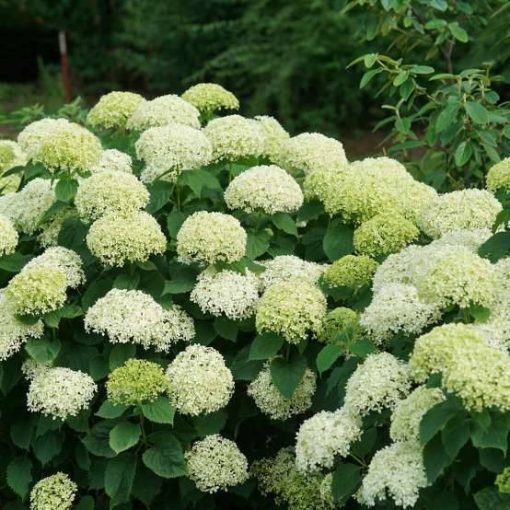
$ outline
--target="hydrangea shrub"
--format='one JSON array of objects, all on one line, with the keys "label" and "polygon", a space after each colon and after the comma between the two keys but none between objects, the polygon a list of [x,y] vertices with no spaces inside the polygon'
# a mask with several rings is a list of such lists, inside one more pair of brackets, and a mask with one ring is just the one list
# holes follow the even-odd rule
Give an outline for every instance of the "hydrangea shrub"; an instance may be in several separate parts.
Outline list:
[{"label": "hydrangea shrub", "polygon": [[487,190],[459,190],[442,194],[413,178],[399,162],[383,156],[349,163],[341,142],[313,132],[290,136],[277,120],[265,115],[249,119],[236,113],[240,103],[232,93],[215,84],[198,84],[180,96],[171,94],[150,100],[128,92],[107,93],[84,117],[84,125],[53,117],[36,121],[22,129],[16,141],[0,141],[2,191],[0,206],[0,508],[8,510],[262,509],[333,510],[337,508],[509,509],[510,355],[510,265],[505,191],[510,185],[506,159],[488,172]]}]

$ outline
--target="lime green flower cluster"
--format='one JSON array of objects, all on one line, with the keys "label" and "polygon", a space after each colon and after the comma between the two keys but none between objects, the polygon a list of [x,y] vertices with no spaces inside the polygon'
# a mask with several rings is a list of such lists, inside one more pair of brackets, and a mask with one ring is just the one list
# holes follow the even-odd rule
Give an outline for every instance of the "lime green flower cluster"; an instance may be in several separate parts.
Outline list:
[{"label": "lime green flower cluster", "polygon": [[70,510],[74,501],[78,487],[66,474],[59,472],[40,480],[34,485],[30,494],[30,510]]},{"label": "lime green flower cluster", "polygon": [[487,189],[493,193],[500,189],[506,189],[510,188],[510,158],[505,158],[492,166],[488,171],[486,177],[486,181]]},{"label": "lime green flower cluster", "polygon": [[[354,343],[360,336],[361,332],[361,327],[359,321],[359,313],[347,307],[338,307],[331,310],[327,313],[323,322],[322,328],[318,336],[319,341],[344,347],[348,344]],[[334,338],[342,332],[341,338]]]},{"label": "lime green flower cluster", "polygon": [[498,488],[499,492],[507,494],[510,494],[510,467],[505,467],[503,471],[499,474],[498,474],[496,478],[496,482],[495,482]]},{"label": "lime green flower cluster", "polygon": [[275,333],[281,336],[288,342],[292,344],[297,344],[308,336],[316,337],[320,333],[327,308],[326,299],[320,290],[315,286],[300,279],[292,279],[270,286],[265,292],[258,303],[256,313],[256,328],[258,333]]},{"label": "lime green flower cluster", "polygon": [[239,110],[239,101],[234,94],[220,85],[213,83],[200,83],[190,87],[182,94],[182,98],[197,108],[201,113],[210,114],[222,110]]},{"label": "lime green flower cluster", "polygon": [[9,218],[2,214],[0,214],[0,256],[12,254],[15,250],[18,243],[19,237],[17,232],[12,222]]},{"label": "lime green flower cluster", "polygon": [[119,405],[140,405],[144,403],[152,402],[167,390],[167,382],[162,367],[156,363],[144,360],[134,359],[129,359],[122,366],[115,369],[109,374],[106,386],[108,399],[114,404]]},{"label": "lime green flower cluster", "polygon": [[378,266],[376,261],[365,255],[346,255],[336,261],[326,269],[323,275],[323,279],[326,284],[332,287],[345,287],[354,290],[358,290],[369,285]]},{"label": "lime green flower cluster", "polygon": [[134,113],[140,104],[146,100],[140,95],[135,93],[129,92],[114,91],[103,95],[90,111],[87,116],[87,122],[92,126],[96,128],[113,129],[121,129],[125,128],[127,121]]}]

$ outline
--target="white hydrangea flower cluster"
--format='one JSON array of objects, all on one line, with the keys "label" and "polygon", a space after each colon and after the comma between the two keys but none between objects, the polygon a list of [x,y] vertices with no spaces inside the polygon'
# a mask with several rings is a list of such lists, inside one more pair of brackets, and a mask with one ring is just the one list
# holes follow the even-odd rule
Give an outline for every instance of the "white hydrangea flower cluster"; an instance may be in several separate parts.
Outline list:
[{"label": "white hydrangea flower cluster", "polygon": [[62,118],[58,119],[44,118],[43,119],[35,121],[27,125],[18,135],[17,141],[22,150],[26,153],[29,159],[33,159],[39,151],[45,139],[49,138],[60,129],[67,128],[70,124],[69,120]]},{"label": "white hydrangea flower cluster", "polygon": [[168,352],[172,346],[179,342],[190,342],[195,336],[194,320],[185,312],[176,305],[167,311],[149,295],[138,290],[112,289],[87,310],[84,322],[85,330],[107,336],[110,342],[123,344],[128,343],[140,344],[144,349],[153,348],[157,351]]},{"label": "white hydrangea flower cluster", "polygon": [[202,312],[211,314],[215,316],[224,316],[232,320],[240,320],[248,318],[254,314],[256,304],[259,298],[259,281],[256,275],[250,272],[240,273],[228,270],[217,272],[206,270],[200,274],[196,283],[190,295],[190,300],[198,305]]},{"label": "white hydrangea flower cluster", "polygon": [[87,116],[87,122],[94,127],[108,129],[121,129],[125,128],[127,121],[134,113],[140,104],[146,100],[140,95],[132,92],[114,91],[100,97],[99,101],[92,107]]},{"label": "white hydrangea flower cluster", "polygon": [[133,172],[132,165],[133,164],[131,156],[117,149],[107,149],[102,151],[98,163],[90,168],[90,172],[93,174],[100,173],[106,171],[124,172],[129,174]]},{"label": "white hydrangea flower cluster", "polygon": [[97,386],[89,375],[83,372],[63,367],[47,367],[37,370],[30,382],[27,397],[27,407],[32,412],[38,412],[56,419],[65,420],[70,417],[76,416],[81,410],[87,409],[97,390]]},{"label": "white hydrangea flower cluster", "polygon": [[215,83],[200,83],[194,85],[189,88],[182,94],[182,98],[197,108],[201,113],[210,114],[217,111],[226,109],[229,110],[239,110],[239,101],[235,95],[220,85]]},{"label": "white hydrangea flower cluster", "polygon": [[189,345],[184,351],[180,352],[170,364],[165,372],[168,380],[168,392],[171,402],[182,415],[196,416],[217,411],[227,405],[234,391],[234,380],[232,374],[226,365],[223,356],[213,348],[200,345]]},{"label": "white hydrangea flower cluster", "polygon": [[0,213],[0,256],[8,255],[14,253],[19,240],[19,237],[14,225],[10,219],[4,215]]},{"label": "white hydrangea flower cluster", "polygon": [[150,183],[158,179],[174,182],[181,172],[198,168],[208,165],[212,159],[212,144],[202,131],[189,126],[175,123],[170,123],[163,126],[150,128],[143,132],[135,144],[136,153],[138,158],[145,162],[146,166],[141,175],[141,181]]},{"label": "white hydrangea flower cluster", "polygon": [[264,165],[250,168],[239,175],[232,180],[225,191],[224,198],[229,209],[240,209],[248,213],[260,211],[270,215],[280,212],[291,213],[297,211],[303,203],[303,194],[299,185],[289,174],[282,169],[274,165]]},{"label": "white hydrangea flower cluster", "polygon": [[245,456],[234,442],[214,433],[199,441],[195,442],[190,450],[185,453],[189,477],[200,491],[213,494],[219,491],[224,491],[231,487],[244,483],[248,478],[248,462]]},{"label": "white hydrangea flower cluster", "polygon": [[76,483],[71,480],[68,475],[58,471],[56,474],[49,476],[38,481],[31,490],[30,497],[30,510],[71,510],[76,494],[78,488]]},{"label": "white hydrangea flower cluster", "polygon": [[294,255],[279,255],[273,259],[259,262],[266,268],[259,276],[263,288],[266,289],[272,285],[284,282],[293,279],[301,279],[311,284],[316,284],[328,266],[306,261]]},{"label": "white hydrangea flower cluster", "polygon": [[21,148],[19,144],[11,140],[0,140],[0,175],[6,171],[12,168],[19,166],[24,166],[27,162],[27,156]]},{"label": "white hydrangea flower cluster", "polygon": [[290,138],[289,134],[276,119],[270,116],[260,115],[262,116],[254,116],[255,120],[259,123],[263,130],[265,137],[265,154],[271,162],[276,162],[279,154],[280,154],[283,143]]},{"label": "white hydrangea flower cluster", "polygon": [[170,123],[176,123],[185,125],[196,128],[200,128],[200,111],[188,102],[176,95],[170,94],[168,95],[160,96],[149,101],[143,101],[139,103],[136,109],[129,118],[126,124],[127,129],[131,130],[142,131],[152,127],[163,126]]}]

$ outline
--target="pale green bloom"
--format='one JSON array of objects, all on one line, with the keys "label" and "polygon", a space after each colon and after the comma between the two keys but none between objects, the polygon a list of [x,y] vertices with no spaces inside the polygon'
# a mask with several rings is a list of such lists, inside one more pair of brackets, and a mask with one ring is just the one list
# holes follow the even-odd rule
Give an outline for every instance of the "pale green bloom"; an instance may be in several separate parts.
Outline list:
[{"label": "pale green bloom", "polygon": [[316,284],[325,270],[327,266],[312,262],[306,261],[294,255],[280,255],[272,259],[260,262],[266,269],[259,275],[263,289],[266,289],[272,285],[293,279],[300,279],[312,284]]},{"label": "pale green bloom", "polygon": [[378,266],[376,261],[365,255],[347,255],[337,260],[325,270],[323,277],[324,281],[331,287],[345,287],[353,290],[357,290],[370,284],[372,278]]},{"label": "pale green bloom", "polygon": [[259,123],[263,130],[265,137],[265,154],[271,162],[275,162],[280,152],[283,143],[290,138],[289,134],[276,119],[270,116],[261,115],[263,116],[254,116],[255,120]]},{"label": "pale green bloom", "polygon": [[221,110],[239,110],[239,102],[235,95],[220,85],[213,83],[200,83],[190,87],[182,94],[182,98],[197,108],[200,112],[208,114]]},{"label": "pale green bloom", "polygon": [[144,102],[144,98],[138,94],[130,92],[125,92],[116,91],[104,94],[88,113],[87,118],[88,123],[94,127],[110,129],[115,128],[124,128],[128,119],[130,118],[141,103]]},{"label": "pale green bloom", "polygon": [[58,119],[44,118],[43,119],[35,121],[29,124],[19,133],[17,141],[22,150],[26,153],[29,159],[33,158],[39,151],[44,141],[58,131],[71,125],[71,124],[68,120],[63,118]]},{"label": "pale green bloom", "polygon": [[9,218],[2,214],[0,214],[0,256],[12,254],[15,250],[18,243],[19,237],[17,232],[12,222]]},{"label": "pale green bloom", "polygon": [[132,165],[132,158],[127,154],[116,149],[107,149],[102,151],[100,158],[96,165],[95,165],[89,169],[92,174],[99,173],[106,171],[113,171],[129,173],[129,174],[133,172]]},{"label": "pale green bloom", "polygon": [[30,510],[70,510],[76,496],[77,486],[66,474],[59,472],[40,480],[34,485],[30,494]]},{"label": "pale green bloom", "polygon": [[499,492],[507,494],[510,493],[510,467],[505,467],[503,471],[499,474],[498,474],[496,478],[496,482],[495,482],[498,488]]},{"label": "pale green bloom", "polygon": [[[359,338],[361,331],[358,312],[346,307],[337,307],[327,313],[324,320],[318,339],[323,342],[335,345],[344,346],[352,343]],[[334,338],[341,333],[341,338],[337,340]]]}]

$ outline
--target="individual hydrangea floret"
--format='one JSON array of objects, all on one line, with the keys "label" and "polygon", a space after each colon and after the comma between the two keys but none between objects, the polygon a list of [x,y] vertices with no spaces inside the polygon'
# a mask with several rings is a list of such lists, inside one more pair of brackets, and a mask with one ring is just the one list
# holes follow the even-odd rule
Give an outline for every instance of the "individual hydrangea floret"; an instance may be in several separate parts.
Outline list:
[{"label": "individual hydrangea floret", "polygon": [[44,327],[42,321],[39,320],[33,324],[27,324],[19,320],[16,316],[15,310],[11,304],[6,298],[3,292],[0,292],[0,361],[5,360],[20,350],[21,346],[30,338],[40,338],[43,334]]},{"label": "individual hydrangea floret", "polygon": [[360,337],[361,329],[359,322],[359,313],[347,307],[337,307],[327,313],[324,320],[318,339],[322,342],[343,347],[347,347]]},{"label": "individual hydrangea floret", "polygon": [[223,356],[213,348],[200,345],[191,345],[177,355],[167,368],[166,374],[168,391],[171,402],[182,415],[197,416],[214,412],[226,406],[234,392],[234,382],[232,374],[226,365]]},{"label": "individual hydrangea floret", "polygon": [[171,310],[166,310],[149,295],[138,290],[112,289],[87,310],[84,323],[86,331],[106,335],[111,343],[131,343],[138,344],[147,349],[152,347],[159,351],[167,351],[179,341],[189,342],[195,335],[193,319],[176,305]]},{"label": "individual hydrangea floret", "polygon": [[102,151],[100,158],[97,164],[90,168],[90,172],[93,174],[109,171],[124,172],[129,174],[133,172],[132,165],[132,159],[130,155],[116,149],[107,149]]},{"label": "individual hydrangea floret", "polygon": [[239,101],[234,94],[218,84],[212,83],[200,83],[190,87],[182,94],[182,98],[197,108],[201,113],[210,114],[222,110],[239,110]]},{"label": "individual hydrangea floret", "polygon": [[11,280],[5,290],[5,296],[12,304],[16,314],[25,315],[37,315],[51,312],[63,306],[66,300],[67,280],[66,273],[61,269],[44,265],[24,269]]},{"label": "individual hydrangea floret", "polygon": [[316,375],[309,369],[306,370],[301,380],[290,398],[285,398],[274,384],[272,380],[269,363],[267,363],[248,387],[247,394],[254,399],[255,403],[262,413],[275,420],[285,420],[295,415],[301,414],[311,407],[312,403],[312,398],[316,389]]},{"label": "individual hydrangea floret", "polygon": [[373,257],[385,256],[400,250],[417,239],[420,234],[416,226],[399,214],[391,212],[384,212],[377,215],[362,224],[355,230],[353,240],[354,248],[358,254],[367,255]]},{"label": "individual hydrangea floret", "polygon": [[300,279],[311,284],[316,284],[327,267],[317,263],[306,261],[294,255],[279,255],[273,259],[260,262],[266,269],[259,275],[262,286],[265,289],[275,284],[284,282],[293,279]]},{"label": "individual hydrangea floret", "polygon": [[86,243],[92,254],[98,258],[103,265],[121,267],[127,262],[146,262],[152,254],[162,254],[166,248],[166,239],[156,219],[146,212],[141,211],[128,215],[124,215],[116,213],[109,213],[103,216],[92,224],[86,238]]},{"label": "individual hydrangea floret", "polygon": [[87,116],[87,122],[92,126],[96,128],[115,129],[121,129],[125,128],[127,120],[131,117],[141,103],[145,101],[141,95],[132,92],[114,91],[100,97],[99,101],[92,107]]},{"label": "individual hydrangea floret", "polygon": [[92,399],[97,391],[97,387],[92,378],[86,373],[63,367],[45,367],[36,371],[30,383],[27,395],[27,406],[30,412],[38,412],[56,419],[65,420],[70,417],[74,417],[81,411],[88,408]]},{"label": "individual hydrangea floret", "polygon": [[257,277],[253,273],[247,272],[243,274],[234,271],[226,270],[215,272],[211,270],[205,270],[199,277],[190,295],[190,300],[198,305],[203,313],[210,313],[215,316],[224,316],[232,320],[241,320],[252,316],[255,310],[255,306],[259,298],[259,282]]},{"label": "individual hydrangea floret", "polygon": [[245,158],[256,158],[262,156],[265,151],[265,136],[264,131],[259,123],[255,120],[245,118],[239,115],[231,115],[211,120],[204,129],[204,134],[208,137],[212,144],[213,150],[213,160],[217,161],[219,160],[234,161]]},{"label": "individual hydrangea floret", "polygon": [[27,125],[19,134],[17,140],[19,145],[29,158],[33,158],[39,151],[44,141],[48,138],[52,137],[54,133],[64,128],[66,128],[71,124],[68,120],[63,118],[58,119],[44,118],[43,119],[35,121]]},{"label": "individual hydrangea floret", "polygon": [[167,383],[162,367],[156,363],[144,360],[136,359],[129,359],[121,366],[113,370],[109,375],[106,384],[107,395],[109,400],[116,405],[139,405],[152,402],[165,392]]},{"label": "individual hydrangea floret", "polygon": [[407,364],[386,352],[367,355],[366,359],[356,369],[349,379],[346,386],[345,405],[352,412],[364,416],[373,411],[377,412],[386,408],[393,409],[399,401],[408,394],[411,382],[410,373]]},{"label": "individual hydrangea floret", "polygon": [[93,221],[108,213],[130,214],[144,208],[148,204],[150,195],[147,189],[134,175],[123,172],[113,171],[105,171],[93,175],[81,181],[75,196],[75,205],[82,220],[89,222]]},{"label": "individual hydrangea floret", "polygon": [[420,334],[427,326],[439,320],[441,309],[436,303],[428,303],[420,299],[417,289],[411,285],[395,283],[389,283],[381,288],[374,296],[371,303],[361,314],[360,323],[362,327],[376,343],[382,343],[399,334],[411,336]]},{"label": "individual hydrangea floret", "polygon": [[282,144],[291,137],[289,134],[276,119],[270,116],[261,115],[263,116],[254,116],[255,120],[259,123],[263,130],[265,137],[265,154],[271,162],[275,162],[280,153]]},{"label": "individual hydrangea floret", "polygon": [[229,209],[240,209],[248,213],[260,211],[270,215],[280,212],[292,213],[298,210],[303,202],[303,194],[299,185],[289,174],[282,169],[274,165],[263,165],[250,168],[239,175],[232,180],[225,191],[224,198]]},{"label": "individual hydrangea floret", "polygon": [[210,265],[219,262],[225,262],[230,263],[238,261],[245,256],[246,250],[247,235],[240,223],[235,217],[226,214],[215,212],[199,211],[188,217],[182,225],[177,235],[177,253],[181,261],[187,264],[196,263]]},{"label": "individual hydrangea floret", "polygon": [[309,336],[315,337],[320,333],[327,308],[326,298],[316,286],[300,279],[293,279],[270,286],[258,302],[256,314],[256,328],[258,333],[274,333],[281,336],[289,343],[296,344]]},{"label": "individual hydrangea floret", "polygon": [[18,243],[19,237],[17,232],[12,222],[9,218],[2,214],[0,214],[0,256],[8,255],[13,254],[15,250]]},{"label": "individual hydrangea floret", "polygon": [[423,232],[433,239],[437,239],[449,231],[462,229],[476,229],[491,228],[495,221],[497,214],[502,210],[502,206],[490,191],[472,189],[465,189],[444,194],[429,202],[422,211],[418,219],[418,225]]},{"label": "individual hydrangea floret", "polygon": [[146,165],[141,175],[141,181],[146,182],[152,182],[158,179],[174,183],[181,172],[206,166],[212,161],[212,144],[201,130],[175,123],[170,123],[164,126],[150,128],[143,132],[135,144],[135,148],[138,159],[144,161]]},{"label": "individual hydrangea floret", "polygon": [[343,146],[341,142],[332,138],[327,137],[319,133],[302,133],[302,134],[292,137],[282,143],[278,157],[276,158],[279,165],[292,173],[296,173],[303,172],[305,175],[315,170],[326,168],[341,168],[347,165],[348,163]]},{"label": "individual hydrangea floret", "polygon": [[421,489],[429,485],[425,470],[421,448],[417,441],[410,441],[406,442],[398,442],[383,448],[376,453],[370,463],[368,471],[363,480],[359,495],[360,502],[370,507],[374,506],[378,503],[386,500],[388,496],[393,500],[396,506],[403,508],[413,508],[418,500]]},{"label": "individual hydrangea floret", "polygon": [[214,433],[194,443],[191,449],[186,452],[185,456],[189,477],[200,491],[213,494],[219,491],[224,491],[231,487],[244,483],[248,478],[248,462],[245,456],[234,442]]},{"label": "individual hydrangea floret", "polygon": [[324,281],[331,287],[345,287],[354,290],[358,290],[369,285],[378,266],[376,261],[365,255],[347,255],[337,260],[325,270],[323,277]]},{"label": "individual hydrangea floret", "polygon": [[296,466],[300,472],[316,471],[320,469],[329,469],[333,467],[336,456],[345,457],[349,454],[351,445],[358,440],[361,434],[361,420],[346,407],[333,412],[327,411],[321,411],[305,421],[301,426],[297,434],[296,445]]},{"label": "individual hydrangea floret", "polygon": [[76,494],[78,488],[76,483],[71,480],[68,475],[58,471],[56,474],[49,476],[38,481],[31,490],[30,497],[30,510],[71,510]]},{"label": "individual hydrangea floret", "polygon": [[200,128],[200,111],[188,102],[176,95],[170,94],[168,95],[160,96],[152,100],[141,102],[127,122],[126,127],[130,130],[143,131],[152,127],[163,126],[170,123],[176,123],[185,125],[196,128]]},{"label": "individual hydrangea floret", "polygon": [[394,441],[408,441],[412,440],[419,441],[420,424],[423,417],[429,410],[437,404],[445,400],[445,396],[440,388],[429,388],[425,386],[419,386],[408,395],[405,399],[400,401],[395,408],[391,417],[390,437]]}]

